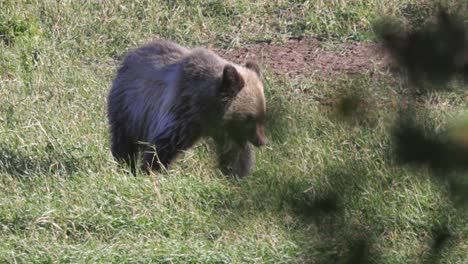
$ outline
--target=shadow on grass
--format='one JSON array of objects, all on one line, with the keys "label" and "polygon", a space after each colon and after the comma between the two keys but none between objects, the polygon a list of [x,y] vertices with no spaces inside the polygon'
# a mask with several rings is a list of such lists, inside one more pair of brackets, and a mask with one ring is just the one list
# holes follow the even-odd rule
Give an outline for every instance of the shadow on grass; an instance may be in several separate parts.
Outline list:
[{"label": "shadow on grass", "polygon": [[70,175],[81,169],[79,163],[81,161],[70,154],[61,154],[48,145],[42,149],[39,149],[35,152],[28,152],[30,153],[23,152],[19,149],[15,149],[8,146],[0,146],[0,172],[4,172],[14,177],[21,178],[25,178],[48,174],[48,175],[58,173],[66,175]]},{"label": "shadow on grass", "polygon": [[[351,199],[367,185],[365,173],[358,168],[346,168],[328,167],[325,172],[329,187],[317,193],[298,190],[297,195],[290,197],[284,197],[292,211],[301,221],[306,226],[315,226],[321,241],[315,245],[319,250],[323,250],[328,253],[324,254],[318,259],[320,263],[369,263],[372,258],[374,261],[380,258],[376,255],[371,255],[370,250],[374,233],[367,230],[367,226],[357,224],[350,222],[346,217],[346,201]],[[303,241],[298,241],[298,244],[308,247],[307,240]],[[311,261],[318,256],[315,254],[311,254]],[[302,189],[307,186],[302,184]]]},{"label": "shadow on grass", "polygon": [[[311,175],[279,177],[279,176],[265,175],[265,171],[257,170],[250,180],[237,182],[239,193],[234,194],[234,200],[243,199],[240,203],[235,204],[226,202],[228,209],[237,212],[222,220],[228,226],[242,225],[235,216],[250,213],[269,216],[276,215],[281,217],[294,218],[292,227],[284,227],[292,236],[299,248],[301,262],[314,263],[382,263],[384,259],[375,243],[377,239],[381,240],[382,234],[387,233],[386,221],[381,222],[379,214],[380,209],[367,206],[362,207],[358,204],[350,205],[361,200],[363,193],[381,186],[384,190],[391,191],[394,185],[393,176],[378,178],[373,178],[363,163],[352,161],[342,166],[331,166],[322,171],[327,182],[326,186],[320,186],[309,191]],[[422,244],[426,243],[429,249],[415,260],[424,263],[437,263],[443,256],[451,251],[451,240],[455,237],[449,229],[442,211],[437,211],[428,223],[422,226],[409,223],[414,232],[427,232],[430,238],[418,241]],[[349,216],[357,213],[364,219]],[[401,219],[397,214],[394,219]]]},{"label": "shadow on grass", "polygon": [[228,195],[229,199],[240,201],[235,203],[228,201],[223,203],[232,214],[221,217],[221,225],[236,229],[246,223],[238,219],[238,215],[246,216],[250,213],[255,218],[264,214],[268,216],[275,215],[294,218],[292,227],[285,227],[300,248],[300,259],[306,263],[371,263],[370,260],[376,261],[380,257],[371,252],[372,238],[378,230],[369,231],[364,223],[359,225],[347,221],[346,215],[345,200],[350,199],[365,188],[366,178],[361,176],[360,171],[351,169],[331,167],[324,172],[331,187],[320,188],[315,191],[308,191],[310,177],[305,175],[298,177],[281,177],[265,175],[265,171],[257,170],[250,180],[235,182],[237,192]]}]

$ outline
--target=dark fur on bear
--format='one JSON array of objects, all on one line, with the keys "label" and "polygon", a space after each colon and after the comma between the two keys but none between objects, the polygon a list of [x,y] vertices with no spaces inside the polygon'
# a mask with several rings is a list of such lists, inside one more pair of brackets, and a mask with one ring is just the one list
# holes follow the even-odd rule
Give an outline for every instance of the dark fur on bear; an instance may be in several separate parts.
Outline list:
[{"label": "dark fur on bear", "polygon": [[[243,66],[232,63],[221,58],[212,52],[205,49],[188,49],[168,41],[155,41],[129,53],[124,60],[113,83],[108,99],[108,114],[111,136],[111,150],[114,157],[120,162],[128,164],[131,168],[132,173],[136,174],[136,161],[142,149],[144,153],[142,168],[147,171],[160,170],[162,166],[167,168],[180,152],[188,149],[201,137],[211,137],[216,141],[221,170],[227,174],[242,176],[250,174],[255,160],[255,154],[251,145],[260,146],[267,142],[264,134],[262,120],[266,110],[262,84],[260,80],[260,68],[254,63],[250,62]],[[137,142],[146,142],[150,145],[142,145]],[[156,153],[152,150],[151,145],[155,146]]]}]

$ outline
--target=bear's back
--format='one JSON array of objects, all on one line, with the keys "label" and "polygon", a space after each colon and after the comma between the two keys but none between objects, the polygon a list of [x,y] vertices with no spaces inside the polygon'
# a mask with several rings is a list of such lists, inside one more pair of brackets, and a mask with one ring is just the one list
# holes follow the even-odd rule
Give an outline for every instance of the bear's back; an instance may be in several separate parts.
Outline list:
[{"label": "bear's back", "polygon": [[157,134],[171,126],[176,112],[195,113],[208,112],[203,109],[211,107],[216,95],[216,89],[219,84],[223,67],[227,62],[209,50],[203,49],[188,49],[168,41],[155,41],[130,52],[124,60],[115,80],[109,98],[109,108],[110,116],[123,120],[128,128],[129,134],[139,138],[151,138],[153,134]]},{"label": "bear's back", "polygon": [[175,43],[168,41],[162,40],[158,40],[145,45],[128,53],[122,65],[134,68],[138,71],[138,67],[149,67],[154,68],[163,67],[167,65],[173,64],[180,60],[182,57],[190,52],[190,50]]}]

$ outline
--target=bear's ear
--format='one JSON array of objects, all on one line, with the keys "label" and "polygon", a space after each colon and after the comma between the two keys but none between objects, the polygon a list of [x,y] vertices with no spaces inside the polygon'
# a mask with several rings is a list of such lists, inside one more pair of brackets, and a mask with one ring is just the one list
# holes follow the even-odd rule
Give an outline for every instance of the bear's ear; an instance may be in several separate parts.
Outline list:
[{"label": "bear's ear", "polygon": [[245,84],[244,80],[234,66],[228,64],[224,67],[222,79],[222,83],[220,88],[220,92],[224,95],[228,97],[232,97],[236,95],[237,95],[237,93],[241,91]]},{"label": "bear's ear", "polygon": [[245,67],[254,71],[259,77],[261,76],[261,72],[260,68],[258,64],[252,61],[248,61],[245,63]]}]

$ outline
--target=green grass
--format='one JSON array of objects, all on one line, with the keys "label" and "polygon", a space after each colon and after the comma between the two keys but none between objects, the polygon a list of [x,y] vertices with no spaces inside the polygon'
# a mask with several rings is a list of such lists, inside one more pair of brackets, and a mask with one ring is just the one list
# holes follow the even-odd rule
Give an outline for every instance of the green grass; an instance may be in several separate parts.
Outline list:
[{"label": "green grass", "polygon": [[[409,23],[423,19],[430,8],[429,1],[296,1],[240,1],[104,1],[100,4],[67,1],[58,4],[51,1],[1,1],[0,7],[0,262],[112,262],[241,263],[245,262],[274,263],[296,262],[329,263],[343,262],[353,251],[356,243],[364,237],[369,239],[369,255],[375,263],[420,263],[429,258],[434,229],[447,229],[454,235],[439,253],[443,263],[464,263],[468,250],[466,212],[456,207],[451,200],[447,182],[442,179],[433,179],[425,169],[400,168],[391,157],[390,130],[400,98],[404,95],[404,85],[388,76],[373,78],[365,74],[354,79],[338,75],[335,80],[288,79],[265,73],[269,109],[277,112],[275,125],[269,126],[270,145],[258,152],[256,168],[252,176],[239,180],[225,178],[216,170],[212,146],[209,141],[202,141],[178,160],[168,173],[134,178],[119,169],[110,154],[106,110],[106,96],[120,58],[130,49],[153,38],[169,38],[184,44],[233,48],[260,41],[281,41],[291,35],[321,36],[332,41],[372,40],[371,23],[382,13],[402,16]],[[421,118],[428,126],[443,130],[447,122],[467,115],[466,91],[455,89],[441,94],[429,94],[420,98]],[[368,94],[368,108],[357,122],[346,123],[337,119],[333,107],[323,102],[336,102],[342,95],[355,90]],[[337,210],[327,211],[328,200],[337,202]]]}]

